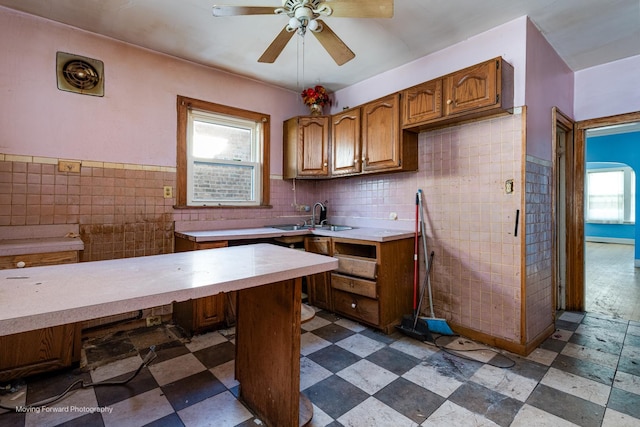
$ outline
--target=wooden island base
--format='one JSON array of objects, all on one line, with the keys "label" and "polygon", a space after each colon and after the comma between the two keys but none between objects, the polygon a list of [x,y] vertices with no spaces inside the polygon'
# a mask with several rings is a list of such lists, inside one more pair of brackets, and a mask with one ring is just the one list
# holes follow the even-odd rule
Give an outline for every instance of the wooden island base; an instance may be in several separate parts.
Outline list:
[{"label": "wooden island base", "polygon": [[301,277],[267,285],[238,291],[238,313],[236,329],[236,377],[240,384],[240,397],[256,414],[260,418],[275,426],[295,426],[308,424],[313,414],[312,405],[300,394],[300,365]]}]

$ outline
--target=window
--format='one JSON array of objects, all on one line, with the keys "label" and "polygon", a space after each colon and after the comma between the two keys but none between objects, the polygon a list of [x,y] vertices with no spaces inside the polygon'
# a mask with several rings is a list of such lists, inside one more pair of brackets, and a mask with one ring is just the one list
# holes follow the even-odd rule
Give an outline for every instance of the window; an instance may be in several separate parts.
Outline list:
[{"label": "window", "polygon": [[178,96],[178,139],[176,205],[184,207],[195,207],[264,206],[269,204],[269,116],[262,114]]},{"label": "window", "polygon": [[635,223],[635,174],[630,167],[608,169],[594,169],[587,172],[586,192],[587,196],[585,201],[587,206],[585,210],[588,222],[623,223]]}]

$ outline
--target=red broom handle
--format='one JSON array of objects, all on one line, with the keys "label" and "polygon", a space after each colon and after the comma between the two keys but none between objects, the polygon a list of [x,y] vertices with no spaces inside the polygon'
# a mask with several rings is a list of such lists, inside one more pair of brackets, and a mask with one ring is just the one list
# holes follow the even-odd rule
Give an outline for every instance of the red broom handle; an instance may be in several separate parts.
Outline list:
[{"label": "red broom handle", "polygon": [[414,265],[413,298],[413,307],[414,315],[417,315],[416,311],[417,309],[417,290],[418,284],[419,266],[418,262],[419,240],[419,230],[418,226],[419,216],[419,195],[420,194],[416,193],[415,223],[414,244]]}]

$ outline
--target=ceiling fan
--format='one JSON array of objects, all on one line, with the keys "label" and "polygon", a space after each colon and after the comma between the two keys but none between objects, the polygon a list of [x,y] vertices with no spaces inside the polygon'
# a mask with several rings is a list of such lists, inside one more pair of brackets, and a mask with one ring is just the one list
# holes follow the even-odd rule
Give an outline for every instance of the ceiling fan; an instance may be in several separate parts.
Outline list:
[{"label": "ceiling fan", "polygon": [[356,56],[343,41],[332,31],[328,25],[319,18],[331,16],[336,17],[363,18],[391,18],[393,14],[393,0],[283,0],[283,6],[278,8],[258,6],[213,6],[213,15],[217,17],[223,17],[245,15],[263,15],[272,14],[289,16],[289,22],[268,47],[258,61],[264,63],[274,63],[295,32],[302,36],[306,34],[307,30],[310,30],[338,65],[342,65]]}]

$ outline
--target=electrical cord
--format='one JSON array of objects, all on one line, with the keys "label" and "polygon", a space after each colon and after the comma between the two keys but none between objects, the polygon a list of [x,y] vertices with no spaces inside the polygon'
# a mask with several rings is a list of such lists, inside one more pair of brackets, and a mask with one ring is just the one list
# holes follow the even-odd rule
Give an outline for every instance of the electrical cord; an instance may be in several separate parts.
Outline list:
[{"label": "electrical cord", "polygon": [[[45,406],[59,401],[72,391],[78,388],[85,388],[107,386],[123,385],[128,383],[139,374],[142,369],[150,364],[158,356],[155,352],[155,345],[151,345],[149,351],[135,372],[124,380],[107,380],[98,382],[86,383],[82,380],[77,380],[69,385],[63,392],[57,395],[29,405],[19,407],[22,409],[26,409]],[[0,404],[0,409],[16,412],[17,407],[8,407]]]},{"label": "electrical cord", "polygon": [[[495,350],[487,348],[462,349],[456,348],[450,348],[445,345],[438,344],[438,340],[444,337],[452,337],[449,335],[441,335],[434,338],[433,344],[438,348],[442,350],[446,353],[466,360],[483,363],[476,359],[471,358],[458,353],[459,352],[484,351],[483,350],[492,352],[504,358],[510,362],[504,366],[488,362],[485,364],[495,367],[503,369],[508,369],[513,367],[516,363],[514,360]],[[461,337],[458,335],[453,335],[453,337]]]}]

